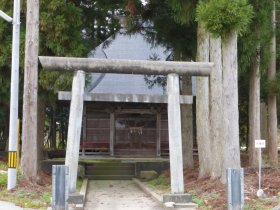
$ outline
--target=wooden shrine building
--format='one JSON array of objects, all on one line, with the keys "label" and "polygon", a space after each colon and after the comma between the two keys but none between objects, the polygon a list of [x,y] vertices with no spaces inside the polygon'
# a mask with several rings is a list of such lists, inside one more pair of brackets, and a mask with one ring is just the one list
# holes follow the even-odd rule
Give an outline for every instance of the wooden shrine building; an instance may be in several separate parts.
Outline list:
[{"label": "wooden shrine building", "polygon": [[[166,87],[155,85],[151,88],[149,88],[144,75],[101,73],[93,73],[90,75],[91,81],[85,91],[82,130],[80,146],[80,154],[85,155],[89,155],[98,154],[114,156],[145,157],[152,157],[169,155],[168,134],[167,101]],[[166,61],[170,58],[171,52],[162,46],[155,46],[147,41],[142,33],[137,33],[132,35],[128,34],[123,29],[112,38],[110,38],[100,45],[94,50],[90,52],[89,57],[98,58],[137,60],[151,60],[153,59]],[[71,92],[59,92],[59,100],[71,101]],[[185,103],[192,104],[192,96],[186,96],[181,98],[181,103]]]}]

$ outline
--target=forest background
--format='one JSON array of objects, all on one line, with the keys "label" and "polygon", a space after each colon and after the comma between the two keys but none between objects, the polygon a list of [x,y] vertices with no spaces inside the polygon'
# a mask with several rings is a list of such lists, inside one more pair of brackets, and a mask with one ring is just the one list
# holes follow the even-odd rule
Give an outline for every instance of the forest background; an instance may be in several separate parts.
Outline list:
[{"label": "forest background", "polygon": [[[256,158],[255,151],[250,149],[250,142],[257,138],[256,134],[269,140],[270,122],[269,114],[263,110],[261,115],[253,111],[260,109],[262,101],[264,107],[269,106],[271,99],[279,101],[280,79],[280,74],[277,73],[271,77],[270,71],[273,60],[272,44],[276,34],[275,44],[279,43],[278,35],[280,31],[277,25],[278,16],[276,12],[276,20],[272,19],[274,13],[280,6],[278,1],[238,0],[236,5],[227,4],[231,1],[223,0],[200,1],[194,0],[185,1],[181,0],[148,0],[145,4],[137,0],[71,0],[63,1],[54,0],[50,1],[40,0],[40,33],[39,54],[53,56],[69,56],[86,57],[89,51],[93,49],[109,37],[114,35],[121,27],[118,17],[126,17],[126,25],[130,34],[139,31],[145,31],[146,38],[152,43],[164,45],[168,49],[172,50],[174,60],[197,60],[199,32],[200,22],[212,38],[222,37],[227,33],[228,25],[237,27],[242,26],[238,30],[238,83],[239,133],[240,145],[247,148],[250,158],[250,165],[256,165]],[[57,105],[57,90],[70,90],[72,81],[72,74],[63,74],[55,72],[47,72],[43,69],[39,69],[38,128],[38,140],[39,150],[51,148],[64,148],[66,144],[69,109]],[[11,54],[12,26],[0,19],[0,141],[2,150],[6,150],[8,137],[10,84]],[[19,116],[22,117],[22,101],[23,79],[26,6],[26,2],[22,1],[21,9],[20,88]],[[238,13],[233,8],[244,6],[246,14],[239,13],[238,18],[232,18],[237,16],[213,12],[217,11],[217,5],[229,5],[228,10]],[[12,1],[0,0],[0,9],[12,16]],[[160,76],[147,79],[147,85],[164,85],[165,81]],[[274,151],[267,150],[270,165],[278,166],[278,159],[269,155],[277,151],[274,145]],[[60,135],[58,141],[52,131],[54,123],[58,125],[56,128]],[[211,12],[206,17],[216,24],[207,24],[204,17],[207,12]],[[276,68],[279,64],[279,49],[276,48]],[[277,103],[278,113],[273,115],[279,119],[279,103]],[[219,24],[215,19],[223,20],[225,22]],[[278,125],[275,118],[272,126]],[[201,176],[209,172],[201,171]],[[265,116],[266,119],[260,120],[260,116]],[[237,21],[234,26],[231,21]],[[203,128],[201,124],[195,126]]]}]

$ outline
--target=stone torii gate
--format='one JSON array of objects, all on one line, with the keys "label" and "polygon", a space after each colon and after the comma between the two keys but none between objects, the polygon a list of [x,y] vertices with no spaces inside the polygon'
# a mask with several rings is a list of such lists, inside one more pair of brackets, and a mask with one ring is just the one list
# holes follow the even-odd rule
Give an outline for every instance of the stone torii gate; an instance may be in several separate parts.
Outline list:
[{"label": "stone torii gate", "polygon": [[78,164],[79,154],[79,146],[82,122],[84,96],[85,76],[85,72],[106,73],[134,74],[157,75],[167,75],[168,112],[169,145],[170,157],[171,185],[171,194],[184,194],[183,166],[182,153],[181,121],[180,100],[180,94],[179,75],[204,76],[209,76],[213,65],[212,63],[200,62],[183,62],[161,61],[112,60],[106,59],[83,58],[49,57],[39,56],[39,59],[41,64],[44,69],[54,70],[73,71],[74,75],[72,87],[72,97],[70,110],[67,145],[65,165],[69,166],[70,181],[69,192],[73,194],[76,190],[76,184]]}]

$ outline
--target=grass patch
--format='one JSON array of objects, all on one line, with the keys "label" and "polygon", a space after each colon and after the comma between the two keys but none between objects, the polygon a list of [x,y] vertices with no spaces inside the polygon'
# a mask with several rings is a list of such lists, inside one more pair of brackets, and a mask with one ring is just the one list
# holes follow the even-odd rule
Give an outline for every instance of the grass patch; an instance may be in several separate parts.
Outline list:
[{"label": "grass patch", "polygon": [[76,185],[77,191],[80,191],[81,188],[83,183],[83,179],[80,179],[80,177],[77,181]]},{"label": "grass patch", "polygon": [[275,207],[278,202],[279,204],[279,197],[278,199],[272,198],[267,198],[261,199],[255,198],[257,199],[252,199],[248,201],[245,201],[244,210],[252,210],[250,209],[259,210],[270,210],[274,207]]},{"label": "grass patch", "polygon": [[[194,190],[191,190],[187,192],[192,195],[192,202],[197,204],[201,210],[205,210],[220,209],[221,207],[224,209],[226,209],[227,205],[227,203],[223,203],[223,206],[219,205],[220,206],[214,205],[216,206],[211,206],[208,201],[213,200],[217,200],[217,199],[220,195],[220,194],[215,192],[199,194]],[[268,198],[262,199],[254,198],[256,199],[245,200],[244,210],[270,210],[277,205],[277,199],[273,198]],[[278,201],[279,203],[279,198]]]},{"label": "grass patch", "polygon": [[205,206],[204,201],[203,199],[196,196],[192,196],[192,202],[196,204],[200,207]]},{"label": "grass patch", "polygon": [[[7,188],[7,174],[0,174],[0,200],[14,203],[18,206],[20,206],[24,208],[29,208],[41,210],[46,209],[49,205],[50,207],[51,199],[51,185],[41,186],[32,185],[31,187],[23,182],[21,181],[23,180],[22,176],[18,176],[18,186],[14,189],[10,191],[7,191],[6,186]],[[83,179],[78,179],[77,182],[77,190],[80,190],[83,183]]]},{"label": "grass patch", "polygon": [[46,192],[42,194],[42,198],[45,202],[46,203],[50,203],[51,201],[51,195],[52,197],[51,192]]},{"label": "grass patch", "polygon": [[170,189],[170,179],[166,176],[163,174],[159,176],[159,177],[148,182],[148,185],[154,188],[160,189],[161,190],[165,190]]},{"label": "grass patch", "polygon": [[272,208],[270,207],[265,206],[265,204],[261,203],[260,202],[255,200],[256,201],[254,201],[249,204],[245,204],[244,206],[244,210],[252,210],[250,209],[259,210],[268,210]]},{"label": "grass patch", "polygon": [[214,192],[209,193],[205,193],[201,195],[197,195],[199,194],[194,190],[191,190],[187,192],[192,195],[192,202],[198,205],[201,210],[205,210],[216,209],[209,205],[208,202],[209,200],[216,199],[220,196],[218,193]]},{"label": "grass patch", "polygon": [[0,161],[0,170],[8,171],[6,170],[8,170],[7,163],[2,161]]},{"label": "grass patch", "polygon": [[7,183],[7,175],[8,177],[7,173],[2,173],[4,174],[0,174],[0,188],[1,188],[4,187],[2,188],[6,187]]},{"label": "grass patch", "polygon": [[4,173],[0,174],[0,200],[14,203],[18,206],[20,206],[24,208],[42,209],[46,209],[50,204],[51,198],[51,186],[49,185],[42,186],[32,183],[25,181],[22,177],[18,171],[17,182],[17,186],[13,189],[9,191],[7,189],[7,173]]},{"label": "grass patch", "polygon": [[187,192],[190,194],[191,194],[192,198],[192,202],[196,204],[201,208],[207,209],[207,207],[204,201],[204,198],[202,196],[198,196],[197,192],[195,190],[191,190]]},{"label": "grass patch", "polygon": [[0,200],[11,202],[15,204],[24,208],[32,208],[42,210],[40,209],[45,209],[49,206],[50,202],[51,194],[50,192],[45,192],[41,194],[35,193],[26,189],[22,189],[20,190],[18,189],[13,191],[9,191],[2,189],[2,191],[0,193]]}]

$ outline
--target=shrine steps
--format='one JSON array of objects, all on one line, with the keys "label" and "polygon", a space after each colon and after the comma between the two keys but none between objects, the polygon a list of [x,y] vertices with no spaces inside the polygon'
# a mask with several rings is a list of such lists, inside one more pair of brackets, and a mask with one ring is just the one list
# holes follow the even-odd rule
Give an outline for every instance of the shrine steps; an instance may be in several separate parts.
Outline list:
[{"label": "shrine steps", "polygon": [[93,180],[129,180],[135,177],[135,163],[111,162],[113,163],[103,162],[99,162],[95,163],[89,163],[85,164],[85,177],[90,179]]}]

